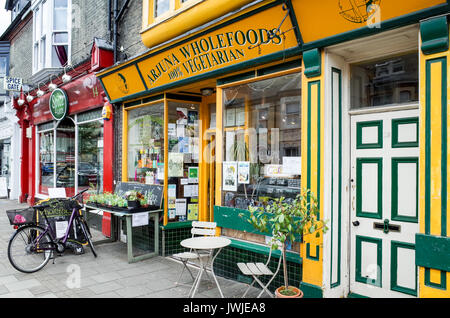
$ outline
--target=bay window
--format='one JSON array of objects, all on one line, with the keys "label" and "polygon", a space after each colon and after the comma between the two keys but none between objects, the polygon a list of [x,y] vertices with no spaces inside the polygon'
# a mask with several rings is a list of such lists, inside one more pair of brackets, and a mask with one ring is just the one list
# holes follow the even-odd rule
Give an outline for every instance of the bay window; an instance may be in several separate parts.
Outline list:
[{"label": "bay window", "polygon": [[45,0],[41,1],[36,1],[33,5],[33,23],[34,27],[33,32],[33,73],[39,72],[40,70],[48,68],[59,68],[67,65],[70,59],[70,0]]}]

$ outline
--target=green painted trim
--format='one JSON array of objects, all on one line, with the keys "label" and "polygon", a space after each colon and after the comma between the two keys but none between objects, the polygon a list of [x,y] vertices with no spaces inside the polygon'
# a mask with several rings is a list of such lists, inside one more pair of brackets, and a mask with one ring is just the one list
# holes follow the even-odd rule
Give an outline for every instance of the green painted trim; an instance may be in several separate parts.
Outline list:
[{"label": "green painted trim", "polygon": [[391,281],[391,290],[411,295],[417,296],[417,287],[418,267],[416,266],[415,274],[414,279],[415,277],[415,288],[413,289],[405,287],[399,286],[397,281],[398,265],[398,248],[410,249],[415,250],[415,245],[408,243],[395,241],[391,241],[391,273],[390,277]]},{"label": "green painted trim", "polygon": [[316,77],[321,75],[321,54],[318,48],[314,49],[313,49],[306,51],[303,52],[304,70],[304,75],[309,78]]},{"label": "green painted trim", "polygon": [[306,298],[323,298],[323,291],[321,287],[303,282],[301,282],[299,287],[302,291],[304,293],[303,297]]},{"label": "green painted trim", "polygon": [[167,230],[183,228],[191,228],[192,226],[192,221],[184,221],[182,222],[171,222],[166,225],[162,225],[159,227],[163,230]]},{"label": "green painted trim", "polygon": [[447,16],[439,16],[420,22],[420,30],[421,38],[422,42],[421,47],[422,52],[426,55],[447,51],[449,48],[449,28],[447,20]]},{"label": "green painted trim", "polygon": [[437,289],[446,290],[447,288],[446,272],[442,271],[440,273],[440,283],[437,283],[431,282],[430,277],[431,276],[429,268],[425,268],[424,282],[425,286],[430,287]]},{"label": "green painted trim", "polygon": [[[391,219],[397,221],[407,222],[414,223],[418,223],[419,211],[419,207],[418,203],[419,199],[419,157],[404,157],[402,158],[392,158],[391,179]],[[415,217],[399,215],[398,211],[399,207],[398,202],[399,184],[398,175],[398,165],[401,163],[416,163],[416,213]]]},{"label": "green painted trim", "polygon": [[148,90],[148,87],[146,82],[141,72],[141,71],[137,65],[138,64],[134,64],[140,77],[143,84],[145,88],[145,90]]},{"label": "green painted trim", "polygon": [[[357,122],[356,127],[356,132],[357,136],[356,137],[356,141],[357,149],[376,149],[383,148],[383,121],[381,120],[373,121]],[[368,127],[377,127],[378,131],[377,142],[375,143],[363,143],[362,140],[362,129]]]},{"label": "green painted trim", "polygon": [[[355,270],[355,280],[361,283],[382,287],[382,239],[375,238],[356,235],[356,240],[355,242],[356,246],[355,253],[356,251]],[[377,264],[379,271],[377,274],[377,279],[375,282],[374,281],[362,276],[361,260],[362,256],[362,242],[366,242],[373,243],[377,245]]]},{"label": "green painted trim", "polygon": [[192,102],[201,103],[202,99],[202,97],[193,96],[189,95],[176,94],[172,93],[166,93],[166,98],[169,99]]},{"label": "green painted trim", "polygon": [[153,102],[159,100],[163,100],[164,98],[164,94],[160,94],[156,95],[142,99],[142,102],[143,104]]},{"label": "green painted trim", "polygon": [[[405,118],[393,119],[392,122],[392,148],[402,148],[419,147],[419,118],[417,117],[412,117],[410,118]],[[398,131],[399,125],[403,125],[406,124],[416,124],[416,141],[412,142],[399,142],[398,139]]]},{"label": "green painted trim", "polygon": [[129,102],[123,104],[124,108],[127,108],[135,106],[142,104],[142,100],[134,100],[136,101],[133,101]]},{"label": "green painted trim", "polygon": [[436,236],[429,235],[423,234],[416,234],[415,238],[416,252],[416,265],[421,267],[437,269],[446,272],[450,272],[450,237]]},{"label": "green painted trim", "polygon": [[[272,236],[271,233],[265,233],[258,231],[248,222],[248,218],[250,215],[250,211],[246,210],[229,207],[218,206],[214,206],[214,220],[217,224],[217,226],[230,229],[241,231],[249,233],[267,236]],[[295,240],[301,242],[302,239],[301,236],[297,235]],[[264,213],[264,215],[271,215],[268,213]],[[243,217],[240,216],[242,213]]]},{"label": "green painted trim", "polygon": [[[441,86],[442,92],[441,101],[442,123],[441,140],[442,138],[441,163],[441,198],[447,198],[447,175],[447,91],[447,61],[446,57],[439,57],[441,58],[430,59],[426,61],[426,78],[425,117],[425,192],[424,196],[425,206],[425,234],[430,234],[431,223],[430,221],[431,183],[431,106],[431,65],[434,63],[441,63],[442,79]],[[441,236],[447,236],[447,230],[446,226],[447,220],[447,199],[441,199]]]},{"label": "green painted trim", "polygon": [[445,3],[421,10],[408,14],[381,22],[380,24],[380,28],[370,28],[366,26],[358,29],[335,35],[315,41],[310,42],[303,44],[303,49],[306,50],[317,48],[327,47],[333,45],[380,33],[390,30],[417,23],[424,19],[441,14],[447,14],[450,10],[450,3]]},{"label": "green painted trim", "polygon": [[[383,212],[382,210],[383,182],[382,178],[383,176],[382,172],[383,160],[382,158],[357,158],[356,167],[356,175],[357,173],[356,182],[356,202],[356,217],[362,217],[378,219],[382,219]],[[378,167],[378,183],[377,187],[378,191],[378,200],[377,205],[378,211],[375,213],[362,211],[362,165],[366,163],[376,163]]]},{"label": "green painted trim", "polygon": [[310,252],[310,243],[306,243],[306,258],[311,260],[318,261],[319,261],[320,257],[320,246],[318,245],[316,245],[315,254],[315,256],[312,256]]},{"label": "green painted trim", "polygon": [[364,296],[359,294],[350,292],[347,296],[347,298],[361,298],[359,299],[365,298],[369,298],[368,296]]},{"label": "green painted trim", "polygon": [[[236,248],[264,255],[269,255],[270,247],[246,241],[238,240],[230,238],[231,242],[230,247]],[[298,264],[302,264],[302,259],[298,253],[287,251],[286,254],[286,261]],[[281,251],[277,250],[272,251],[272,256],[279,258],[281,255]]]},{"label": "green painted trim", "polygon": [[[335,68],[331,68],[331,99],[332,97],[331,106],[331,121],[332,133],[331,140],[334,141],[334,114],[335,110],[333,109],[334,101],[334,74],[337,74],[339,78],[338,93],[338,109],[336,110],[338,115],[338,159],[337,163],[338,175],[338,184],[336,189],[338,197],[338,217],[337,221],[338,225],[338,241],[337,260],[337,278],[336,282],[333,282],[333,259],[334,251],[333,247],[334,227],[334,191],[334,157],[331,163],[331,169],[332,173],[331,180],[331,223],[330,227],[331,231],[331,240],[330,273],[330,287],[333,288],[340,286],[341,272],[341,243],[342,209],[341,211],[342,203],[342,126],[342,70]],[[331,154],[334,155],[334,142],[332,142]]]}]

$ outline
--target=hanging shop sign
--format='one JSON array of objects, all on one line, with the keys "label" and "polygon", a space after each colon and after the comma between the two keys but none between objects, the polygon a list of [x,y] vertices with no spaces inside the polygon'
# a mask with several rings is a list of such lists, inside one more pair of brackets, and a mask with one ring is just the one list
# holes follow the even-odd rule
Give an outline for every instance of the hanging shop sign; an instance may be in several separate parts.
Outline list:
[{"label": "hanging shop sign", "polygon": [[110,102],[142,92],[154,92],[168,86],[177,84],[183,81],[201,79],[227,70],[232,71],[231,66],[244,66],[246,62],[297,47],[298,43],[293,25],[285,10],[279,5],[249,16],[241,17],[221,24],[201,33],[181,41],[176,45],[140,57],[125,64],[98,74],[109,96]]},{"label": "hanging shop sign", "polygon": [[49,105],[50,111],[52,115],[55,120],[61,120],[67,116],[69,109],[69,103],[67,95],[65,91],[61,89],[57,88],[59,89],[54,90],[51,95],[49,101]]},{"label": "hanging shop sign", "polygon": [[[88,74],[64,85],[64,91],[67,95],[69,103],[69,114],[79,113],[90,110],[103,107],[105,103],[104,102],[103,89],[95,74]],[[35,125],[53,120],[54,118],[50,110],[50,98],[52,94],[48,93],[40,98],[33,101],[33,116]]]}]

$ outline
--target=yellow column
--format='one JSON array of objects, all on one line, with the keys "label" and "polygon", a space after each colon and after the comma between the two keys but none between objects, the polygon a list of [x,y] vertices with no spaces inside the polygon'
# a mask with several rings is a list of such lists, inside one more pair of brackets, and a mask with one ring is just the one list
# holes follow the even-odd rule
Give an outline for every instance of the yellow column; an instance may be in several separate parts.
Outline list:
[{"label": "yellow column", "polygon": [[[301,183],[302,189],[310,189],[313,194],[318,200],[321,220],[324,214],[323,209],[324,159],[324,77],[322,71],[321,75],[314,77],[308,77],[302,74],[302,147],[301,151],[302,157],[302,174]],[[303,277],[302,281],[312,287],[321,288],[322,284],[323,270],[323,237],[322,233],[318,238],[315,234],[305,235],[301,248],[301,255],[303,263]],[[324,54],[321,54],[322,66],[323,64]]]},{"label": "yellow column", "polygon": [[[450,183],[449,179],[450,173],[449,169],[450,165],[450,140],[448,95],[450,84],[449,58],[450,54],[449,50],[427,55],[420,51],[420,78],[421,82],[420,97],[420,194],[419,210],[420,214],[420,233],[428,236],[441,237],[449,237],[450,219],[448,207],[450,202],[449,197]],[[419,267],[419,297],[450,297],[450,273],[438,269]]]}]

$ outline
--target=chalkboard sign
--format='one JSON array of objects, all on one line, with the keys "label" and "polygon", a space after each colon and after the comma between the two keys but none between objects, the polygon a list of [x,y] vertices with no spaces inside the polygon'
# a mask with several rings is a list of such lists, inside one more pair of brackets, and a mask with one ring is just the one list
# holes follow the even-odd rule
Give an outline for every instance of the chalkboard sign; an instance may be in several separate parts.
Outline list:
[{"label": "chalkboard sign", "polygon": [[142,193],[147,199],[151,208],[161,209],[164,193],[164,189],[163,185],[153,185],[137,183],[122,182],[118,182],[115,188],[115,193],[123,197],[127,191],[136,191]]}]

